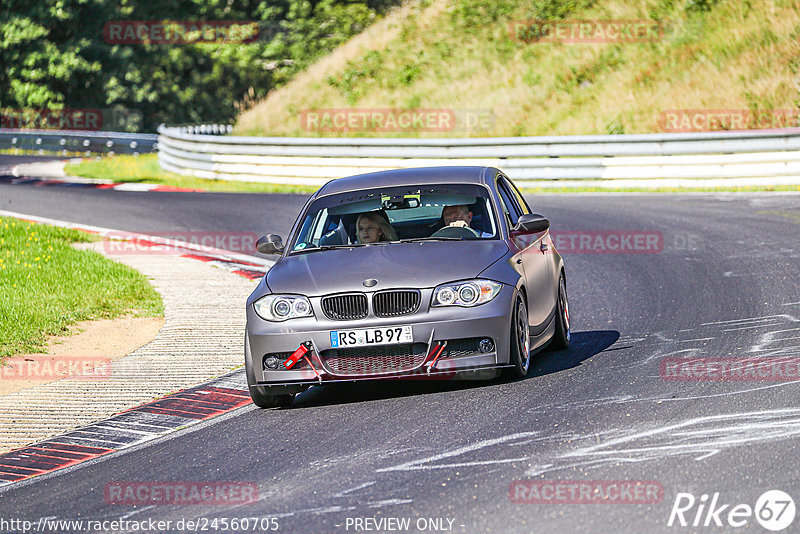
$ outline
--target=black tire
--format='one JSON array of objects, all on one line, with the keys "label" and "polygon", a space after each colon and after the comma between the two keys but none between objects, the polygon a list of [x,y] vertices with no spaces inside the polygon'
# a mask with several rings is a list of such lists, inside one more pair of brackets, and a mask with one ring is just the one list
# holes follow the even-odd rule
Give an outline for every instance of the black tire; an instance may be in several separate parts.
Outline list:
[{"label": "black tire", "polygon": [[245,332],[245,338],[244,342],[245,350],[245,358],[246,378],[250,395],[254,404],[260,408],[272,408],[289,406],[294,399],[296,393],[282,394],[267,394],[268,388],[263,386],[258,386],[254,374],[251,364],[251,358],[247,332]]},{"label": "black tire", "polygon": [[295,394],[287,394],[269,395],[264,391],[266,388],[257,386],[251,387],[249,389],[253,403],[260,408],[276,408],[290,406],[294,399]]},{"label": "black tire", "polygon": [[565,278],[562,272],[560,277],[557,301],[556,320],[555,331],[550,343],[550,349],[557,350],[565,349],[569,347],[571,335],[569,309]]},{"label": "black tire", "polygon": [[527,306],[524,297],[522,293],[518,293],[515,301],[510,332],[510,363],[514,366],[508,369],[509,375],[514,378],[523,378],[527,376],[530,368],[530,328],[528,322]]}]

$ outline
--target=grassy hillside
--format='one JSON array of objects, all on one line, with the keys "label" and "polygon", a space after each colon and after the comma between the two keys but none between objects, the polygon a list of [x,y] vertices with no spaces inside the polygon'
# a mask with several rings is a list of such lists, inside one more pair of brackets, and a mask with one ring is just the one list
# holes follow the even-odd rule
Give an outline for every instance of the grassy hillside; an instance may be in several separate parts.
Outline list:
[{"label": "grassy hillside", "polygon": [[[795,0],[493,0],[411,0],[318,62],[240,116],[235,131],[243,135],[335,136],[506,136],[661,132],[664,111],[687,109],[768,111],[800,108],[800,3]],[[303,121],[303,111],[333,108],[380,109],[445,109],[455,114],[458,127],[444,132],[405,129],[401,132],[351,131],[319,131]],[[650,42],[565,43],[518,39],[510,30],[512,20],[593,20],[647,19],[663,25],[663,36]],[[469,128],[458,122],[468,116],[479,119],[477,125]]]}]

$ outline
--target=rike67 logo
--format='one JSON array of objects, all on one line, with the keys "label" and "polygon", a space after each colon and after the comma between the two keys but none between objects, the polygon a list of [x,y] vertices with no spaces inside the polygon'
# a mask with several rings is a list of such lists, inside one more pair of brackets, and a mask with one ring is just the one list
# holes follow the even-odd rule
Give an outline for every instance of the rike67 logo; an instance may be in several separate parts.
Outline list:
[{"label": "rike67 logo", "polygon": [[796,508],[792,497],[780,490],[770,490],[763,493],[756,501],[754,507],[744,503],[732,505],[721,500],[719,492],[715,492],[710,499],[708,494],[704,494],[697,498],[692,493],[678,493],[672,507],[667,524],[670,527],[676,526],[737,528],[746,526],[754,519],[764,528],[771,531],[782,531],[791,525],[795,517]]}]

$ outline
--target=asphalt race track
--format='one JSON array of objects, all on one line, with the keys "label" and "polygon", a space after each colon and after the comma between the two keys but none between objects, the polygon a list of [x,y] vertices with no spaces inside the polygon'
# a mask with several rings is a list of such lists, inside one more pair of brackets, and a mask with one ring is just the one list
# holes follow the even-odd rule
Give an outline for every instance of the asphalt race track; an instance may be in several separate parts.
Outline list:
[{"label": "asphalt race track", "polygon": [[[0,517],[37,521],[41,518],[97,520],[195,520],[199,518],[277,518],[278,532],[364,532],[377,525],[364,519],[410,518],[410,531],[491,532],[681,532],[764,531],[752,515],[739,530],[728,525],[728,512],[739,503],[753,507],[764,491],[778,489],[800,499],[800,386],[795,379],[680,381],[661,376],[665,358],[768,358],[800,355],[800,194],[529,195],[533,209],[551,218],[553,232],[579,244],[582,234],[590,237],[588,249],[560,247],[566,261],[574,341],[571,350],[537,354],[527,379],[516,381],[437,383],[420,381],[314,388],[299,397],[289,410],[257,410],[251,404],[220,418],[133,449],[5,488],[0,494]],[[286,233],[306,197],[302,195],[144,193],[0,184],[0,209],[107,227],[144,232],[189,231],[241,231]],[[256,482],[259,501],[241,506],[125,506],[105,503],[104,487],[118,481],[203,481]],[[648,481],[663,489],[654,503],[635,504],[604,501],[588,504],[512,503],[514,480]],[[725,526],[703,528],[704,511],[697,527],[666,526],[679,492],[729,505],[719,516]],[[639,233],[660,236],[656,249],[609,252],[599,247]],[[697,504],[684,514],[688,523],[696,520]],[[380,523],[387,532],[393,523]]]}]

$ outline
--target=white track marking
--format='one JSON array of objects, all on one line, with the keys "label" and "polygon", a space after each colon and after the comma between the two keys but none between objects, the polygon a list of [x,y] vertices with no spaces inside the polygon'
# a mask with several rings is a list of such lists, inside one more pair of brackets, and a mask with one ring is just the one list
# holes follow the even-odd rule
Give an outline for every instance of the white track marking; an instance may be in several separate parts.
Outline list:
[{"label": "white track marking", "polygon": [[719,331],[724,332],[731,332],[747,330],[754,329],[763,328],[769,326],[778,326],[776,325],[770,325],[761,324],[757,325],[744,326],[736,328],[724,328]]},{"label": "white track marking", "polygon": [[367,482],[333,495],[335,497],[343,497],[352,492],[360,490],[373,485],[377,482],[372,481],[371,482]]},{"label": "white track marking", "polygon": [[[539,434],[538,432],[521,432],[497,438],[479,441],[479,442],[425,458],[404,463],[396,466],[378,469],[377,472],[401,471],[427,469],[423,464],[428,464],[442,459],[456,457],[468,453],[521,438],[530,437]],[[481,464],[500,463],[510,461],[518,461],[517,458],[512,460],[502,460],[488,461]]]},{"label": "white track marking", "polygon": [[774,315],[771,315],[746,318],[711,322],[699,324],[702,326],[718,325],[722,324],[739,323],[770,320],[774,319],[783,318],[791,322],[800,322],[795,316],[788,314],[778,314]]},{"label": "white track marking", "polygon": [[774,384],[742,390],[725,392],[716,394],[702,395],[687,397],[680,397],[659,399],[658,402],[685,401],[694,401],[700,399],[705,399],[731,396],[763,390],[771,389],[779,387],[792,386],[797,386],[797,383],[793,382],[782,382]]},{"label": "white track marking", "polygon": [[766,345],[772,344],[790,339],[798,339],[798,337],[794,336],[782,338],[781,337],[775,338],[775,335],[784,332],[800,332],[800,328],[792,328],[788,329],[776,330],[761,334],[759,340],[751,346],[750,352],[758,352],[770,349],[762,348]]},{"label": "white track marking", "polygon": [[140,508],[136,509],[120,517],[119,519],[123,520],[138,514],[145,511],[152,509],[157,507],[154,505],[149,505],[151,506],[147,506]]},{"label": "white track marking", "polygon": [[[657,460],[688,454],[697,455],[694,460],[702,460],[729,448],[749,443],[797,437],[800,433],[800,409],[789,408],[769,411],[749,412],[692,418],[681,422],[631,433],[556,455],[550,467],[534,466],[525,473],[529,476],[535,476],[547,471],[580,467],[606,465],[617,462],[628,463]],[[589,442],[590,435],[583,438]]]},{"label": "white track marking", "polygon": [[386,506],[400,505],[413,503],[413,499],[384,499],[386,500],[367,502],[365,506],[369,508],[378,508]]}]

